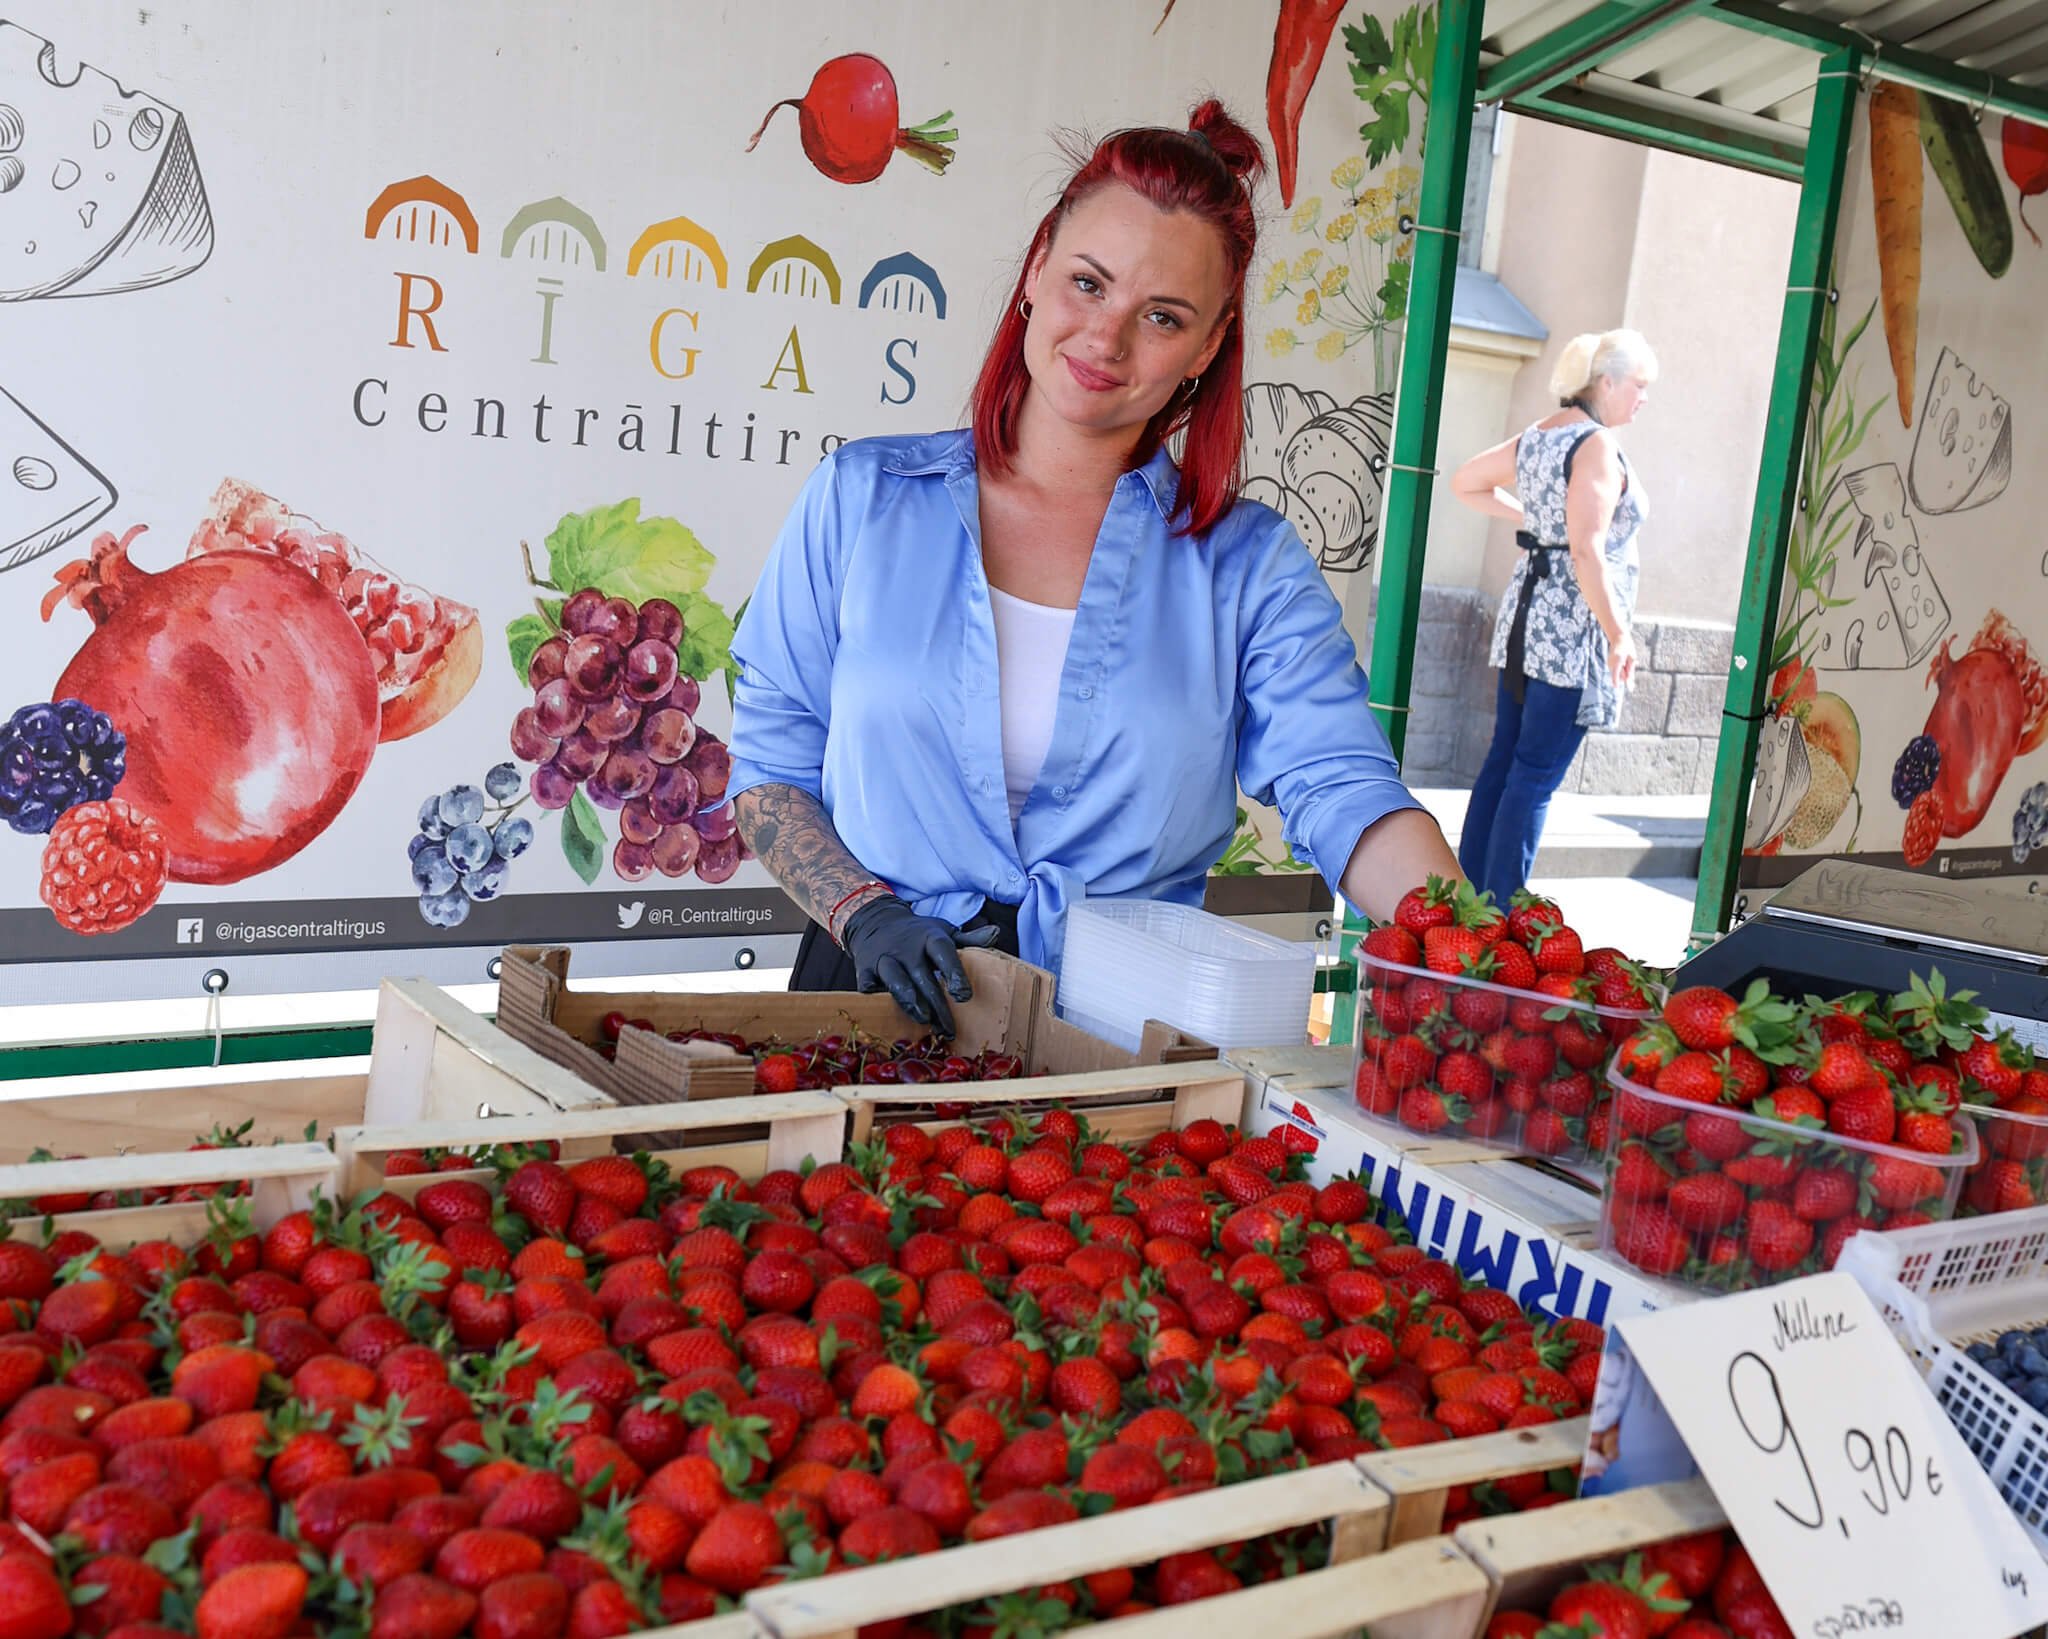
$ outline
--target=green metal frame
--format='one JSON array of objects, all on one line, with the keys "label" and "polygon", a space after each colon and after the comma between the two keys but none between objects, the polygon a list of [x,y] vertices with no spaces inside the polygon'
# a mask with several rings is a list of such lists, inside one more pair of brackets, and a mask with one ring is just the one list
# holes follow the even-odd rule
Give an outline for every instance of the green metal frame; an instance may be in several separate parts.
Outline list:
[{"label": "green metal frame", "polygon": [[[1404,746],[1442,400],[1473,110],[1476,102],[1484,0],[1441,0],[1423,157],[1408,306],[1383,512],[1371,675],[1376,707],[1397,759]],[[1365,925],[1347,905],[1337,950],[1341,961],[1349,963]],[[1334,1012],[1332,1042],[1351,1040],[1352,1012],[1340,1004]]]},{"label": "green metal frame", "polygon": [[1585,88],[1561,87],[1539,94],[1524,94],[1512,98],[1504,105],[1517,113],[1795,182],[1803,175],[1803,145],[1797,141],[1777,141],[1765,136],[1733,132],[1704,121],[1669,113],[1654,119],[1638,106]]},{"label": "green metal frame", "polygon": [[1607,0],[1489,66],[1479,75],[1478,92],[1481,101],[1495,102],[1520,96],[1537,96],[1587,71],[1632,42],[1706,9],[1713,0]]},{"label": "green metal frame", "polygon": [[[93,1074],[125,1074],[156,1070],[208,1068],[215,1064],[215,1037],[206,1034],[142,1039],[59,1042],[0,1050],[0,1082]],[[371,1028],[365,1024],[243,1032],[221,1035],[218,1064],[240,1065],[367,1055],[371,1045]]]},{"label": "green metal frame", "polygon": [[1856,107],[1861,53],[1849,48],[1826,58],[1818,83],[1793,242],[1745,573],[1733,642],[1734,661],[1726,689],[1724,722],[1712,782],[1708,824],[1695,905],[1695,939],[1717,934],[1725,928],[1741,856],[1741,837],[1769,680],[1766,663],[1776,626],[1792,519],[1798,505],[1800,458],[1824,304],[1830,300],[1837,220]]}]

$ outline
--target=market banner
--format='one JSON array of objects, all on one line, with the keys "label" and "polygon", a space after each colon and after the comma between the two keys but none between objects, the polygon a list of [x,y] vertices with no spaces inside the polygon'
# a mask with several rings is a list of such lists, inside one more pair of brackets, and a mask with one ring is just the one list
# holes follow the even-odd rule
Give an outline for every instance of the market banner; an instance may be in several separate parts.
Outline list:
[{"label": "market banner", "polygon": [[1744,841],[1743,885],[1778,887],[1824,855],[1958,875],[2030,875],[2048,863],[2048,678],[2040,665],[2048,632],[2048,457],[2048,335],[2039,316],[2048,285],[2037,195],[2048,188],[2048,129],[1885,82],[1860,96],[1838,230],[1834,287],[1821,332],[1769,693]]},{"label": "market banner", "polygon": [[[1392,401],[1435,20],[1416,7],[1279,0],[1223,7],[1061,0],[1026,8],[676,4],[663,0],[536,6],[519,1],[16,0],[0,22],[0,805],[0,949],[11,997],[184,993],[216,966],[243,988],[311,987],[405,969],[473,980],[505,941],[613,942],[581,968],[728,965],[801,924],[761,867],[742,857],[725,798],[734,625],[802,479],[844,439],[954,427],[1029,233],[1065,169],[1058,133],[1172,123],[1212,89],[1270,146],[1265,249],[1252,280],[1248,493],[1285,511],[1332,576],[1370,569]],[[1240,838],[1233,864],[1284,863],[1273,828]]]}]

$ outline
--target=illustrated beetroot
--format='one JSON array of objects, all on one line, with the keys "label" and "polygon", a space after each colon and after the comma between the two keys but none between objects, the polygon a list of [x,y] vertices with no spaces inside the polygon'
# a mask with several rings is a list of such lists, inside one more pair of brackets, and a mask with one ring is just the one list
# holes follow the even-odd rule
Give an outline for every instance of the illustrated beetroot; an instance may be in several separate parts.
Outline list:
[{"label": "illustrated beetroot", "polygon": [[376,669],[381,708],[380,741],[394,741],[422,731],[445,717],[466,695],[482,669],[482,632],[474,609],[399,579],[342,535],[292,511],[286,504],[240,479],[223,479],[188,547],[188,558],[228,550],[259,550],[296,564],[339,600],[370,649]]},{"label": "illustrated beetroot", "polygon": [[780,108],[793,105],[798,111],[801,145],[810,162],[828,178],[852,185],[879,177],[894,151],[900,149],[936,173],[943,173],[953,156],[949,143],[957,140],[958,130],[946,128],[953,116],[950,110],[911,129],[900,128],[896,86],[888,67],[870,54],[852,53],[829,60],[817,72],[802,99],[785,99],[771,107],[746,147],[751,153]]},{"label": "illustrated beetroot", "polygon": [[2002,154],[2005,170],[2020,194],[2019,218],[2035,245],[2042,245],[2041,235],[2024,217],[2027,200],[2048,190],[2048,129],[2013,115],[2007,115],[2003,121]]},{"label": "illustrated beetroot", "polygon": [[1993,648],[1974,648],[1959,659],[1951,658],[1952,639],[1945,640],[1931,664],[1928,677],[1938,694],[1923,731],[1939,747],[1940,761],[1934,789],[1939,793],[1945,835],[1956,839],[1965,835],[1982,820],[2019,748],[2025,720],[2024,702],[2016,673],[2005,655]]},{"label": "illustrated beetroot", "polygon": [[41,608],[46,621],[64,601],[89,613],[95,628],[61,675],[54,696],[80,699],[105,713],[127,737],[127,762],[119,793],[161,826],[170,880],[206,884],[234,883],[283,863],[324,831],[358,786],[379,740],[378,678],[369,649],[342,604],[319,581],[285,558],[255,551],[220,551],[151,574],[132,565],[127,549],[143,525],[118,538],[104,532],[93,541],[91,558],[64,566]]}]

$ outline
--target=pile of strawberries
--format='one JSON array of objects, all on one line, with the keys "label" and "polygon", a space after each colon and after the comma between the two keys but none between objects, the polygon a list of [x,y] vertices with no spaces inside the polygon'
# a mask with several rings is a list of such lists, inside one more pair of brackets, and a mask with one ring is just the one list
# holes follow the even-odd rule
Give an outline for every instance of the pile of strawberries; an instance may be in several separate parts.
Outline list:
[{"label": "pile of strawberries", "polygon": [[[556,1161],[503,1154],[490,1178],[441,1176],[248,1231],[245,1202],[214,1202],[212,1234],[191,1251],[157,1240],[116,1252],[78,1230],[0,1243],[0,1639],[94,1635],[272,1639],[309,1631],[368,1639],[586,1639],[703,1617],[762,1584],[994,1538],[1309,1463],[1548,1421],[1579,1412],[1592,1395],[1602,1334],[1582,1321],[1546,1326],[1375,1224],[1373,1200],[1355,1179],[1312,1188],[1282,1145],[1202,1120],[1133,1148],[1099,1141],[1068,1111],[986,1128],[892,1126],[848,1161],[746,1181],[724,1166],[670,1172],[646,1156]],[[1033,1591],[1040,1627],[1214,1594],[1308,1561],[1301,1541],[1270,1540]],[[1563,1498],[1570,1476],[1532,1476],[1454,1493],[1450,1520]],[[948,1631],[989,1631],[1012,1618],[987,1610],[959,1617]]]},{"label": "pile of strawberries", "polygon": [[1485,1639],[1715,1639],[1793,1639],[1793,1632],[1774,1602],[1747,1551],[1731,1531],[1715,1531],[1674,1539],[1619,1559],[1592,1564],[1551,1599],[1543,1613],[1512,1609],[1496,1613],[1485,1630]]},{"label": "pile of strawberries", "polygon": [[1433,878],[1399,900],[1393,922],[1368,931],[1361,946],[1355,1099],[1360,1108],[1417,1132],[1453,1134],[1532,1154],[1583,1160],[1606,1147],[1606,1069],[1616,1044],[1652,1013],[1655,983],[1647,971],[1609,947],[1588,951],[1552,901],[1519,891],[1505,913],[1469,884]]},{"label": "pile of strawberries", "polygon": [[1604,1207],[1610,1245],[1648,1272],[1723,1290],[1764,1285],[1834,1266],[1847,1239],[1867,1228],[1903,1228],[1949,1216],[1959,1175],[1952,1158],[1968,1153],[1973,1139],[1959,1114],[1966,1096],[1980,1095],[1986,1075],[2021,1098],[2025,1074],[2008,1068],[2010,1040],[1979,1033],[1986,1016],[1968,991],[1950,995],[1937,972],[1886,1000],[1867,992],[1827,1001],[1788,1002],[1758,978],[1739,1001],[1718,987],[1690,986],[1670,996],[1660,1019],[1622,1044],[1612,1071],[1618,1087]]}]

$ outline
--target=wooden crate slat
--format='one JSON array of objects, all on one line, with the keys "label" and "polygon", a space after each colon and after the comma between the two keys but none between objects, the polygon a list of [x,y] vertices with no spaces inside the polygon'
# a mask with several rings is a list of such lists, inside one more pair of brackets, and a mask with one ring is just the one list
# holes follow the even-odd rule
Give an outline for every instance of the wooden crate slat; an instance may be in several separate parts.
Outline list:
[{"label": "wooden crate slat", "polygon": [[1032,1532],[1028,1552],[1019,1552],[1019,1539],[1009,1538],[817,1579],[785,1584],[750,1596],[747,1608],[778,1639],[820,1639],[853,1633],[863,1625],[976,1600],[1049,1581],[1065,1580],[1116,1567],[1148,1564],[1171,1553],[1227,1543],[1329,1519],[1369,1522],[1373,1538],[1389,1505],[1351,1463],[1332,1463]]},{"label": "wooden crate slat", "polygon": [[[45,1078],[0,1089],[0,1165],[21,1162],[38,1146],[58,1154],[111,1155],[139,1148],[183,1149],[217,1125],[229,1130],[251,1120],[250,1143],[300,1139],[308,1122],[316,1122],[323,1131],[361,1116],[368,1060],[335,1060],[327,1074],[280,1077],[277,1065],[236,1066],[216,1080],[194,1083],[191,1070],[83,1078],[100,1086],[74,1086],[70,1077],[55,1085]],[[40,1096],[22,1096],[30,1088]]]},{"label": "wooden crate slat", "polygon": [[1257,1584],[1237,1592],[1095,1625],[1091,1631],[1109,1639],[1318,1639],[1368,1629],[1373,1639],[1479,1639],[1489,1592],[1485,1575],[1446,1538],[1434,1538],[1316,1572]]},{"label": "wooden crate slat", "polygon": [[324,1143],[299,1143],[240,1148],[147,1152],[0,1167],[0,1200],[82,1191],[124,1190],[154,1187],[176,1188],[213,1183],[331,1173],[335,1158]]},{"label": "wooden crate slat", "polygon": [[734,1612],[689,1623],[636,1632],[634,1639],[778,1639],[761,1627],[754,1618],[744,1612]]},{"label": "wooden crate slat", "polygon": [[386,979],[380,988],[362,1120],[368,1127],[424,1119],[472,1118],[486,1110],[526,1111],[541,1106],[564,1110],[605,1106],[608,1102],[596,1088],[498,1030],[431,983],[418,979]]},{"label": "wooden crate slat", "polygon": [[1578,1466],[1583,1457],[1591,1424],[1583,1417],[1517,1430],[1378,1453],[1358,1459],[1360,1467],[1390,1498],[1389,1546],[1437,1535],[1442,1529],[1448,1489],[1511,1476]]},{"label": "wooden crate slat", "polygon": [[1459,1547],[1486,1573],[1495,1591],[1487,1612],[1546,1597],[1582,1563],[1623,1554],[1671,1538],[1719,1528],[1727,1523],[1725,1513],[1703,1478],[1624,1491],[1518,1515],[1501,1516],[1467,1523],[1454,1534]]}]

